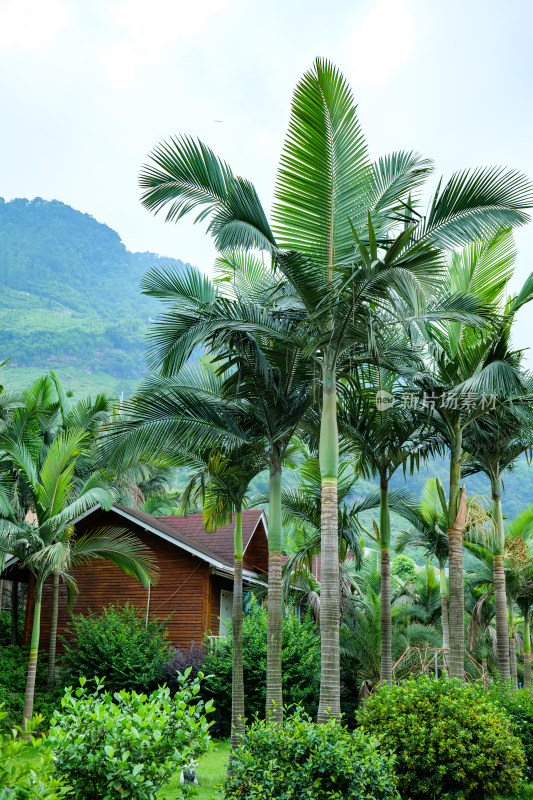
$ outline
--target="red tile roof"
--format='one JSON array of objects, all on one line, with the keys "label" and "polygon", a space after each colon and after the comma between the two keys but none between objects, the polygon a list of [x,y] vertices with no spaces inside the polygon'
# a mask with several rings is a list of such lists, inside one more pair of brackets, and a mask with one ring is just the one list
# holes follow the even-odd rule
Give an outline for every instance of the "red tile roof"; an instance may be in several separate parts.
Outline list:
[{"label": "red tile roof", "polygon": [[[156,517],[148,513],[133,509],[114,503],[114,507],[119,509],[143,523],[180,542],[193,548],[210,558],[217,560],[232,568],[234,560],[234,513],[232,524],[220,527],[216,532],[211,533],[205,532],[202,514],[192,514],[186,517],[178,516]],[[256,528],[263,514],[262,510],[246,510],[242,511],[243,550],[245,551]]]},{"label": "red tile roof", "polygon": [[[205,532],[202,514],[193,514],[186,517],[175,516],[161,517],[157,519],[194,543],[200,549],[205,549],[217,554],[220,559],[226,563],[233,565],[234,555],[234,528],[235,514],[231,524],[223,526],[213,533]],[[243,510],[242,518],[243,552],[246,549],[263,513],[261,510]]]}]

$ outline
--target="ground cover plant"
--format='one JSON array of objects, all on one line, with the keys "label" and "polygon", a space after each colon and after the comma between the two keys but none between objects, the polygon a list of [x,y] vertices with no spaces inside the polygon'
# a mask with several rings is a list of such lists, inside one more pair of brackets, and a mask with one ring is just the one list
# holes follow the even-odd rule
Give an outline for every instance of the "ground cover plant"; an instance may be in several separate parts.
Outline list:
[{"label": "ground cover plant", "polygon": [[208,717],[213,703],[204,704],[198,697],[201,682],[197,679],[188,685],[186,675],[181,678],[181,689],[172,696],[168,688],[161,688],[148,695],[123,690],[110,695],[99,682],[95,691],[89,694],[83,678],[77,690],[67,689],[62,702],[62,710],[53,716],[49,739],[58,772],[65,778],[79,800],[118,800],[123,797],[132,800],[153,800],[158,790],[168,783],[174,773],[184,768],[208,748],[210,739]]},{"label": "ground cover plant", "polygon": [[363,731],[379,736],[396,756],[395,768],[402,796],[411,800],[424,800],[428,797],[445,800],[482,800],[512,793],[518,790],[523,782],[525,761],[524,750],[520,739],[510,731],[510,718],[488,700],[479,686],[462,686],[458,680],[432,680],[421,678],[417,680],[411,679],[398,686],[384,687],[371,696],[358,713],[358,721]]}]

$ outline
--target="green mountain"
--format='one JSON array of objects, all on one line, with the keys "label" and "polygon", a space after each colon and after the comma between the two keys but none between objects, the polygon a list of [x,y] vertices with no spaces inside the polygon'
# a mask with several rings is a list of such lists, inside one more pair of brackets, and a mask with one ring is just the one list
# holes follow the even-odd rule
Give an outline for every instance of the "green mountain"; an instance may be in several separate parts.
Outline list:
[{"label": "green mountain", "polygon": [[[56,368],[67,384],[78,390],[130,391],[145,371],[145,333],[150,317],[158,313],[158,303],[140,294],[139,279],[149,268],[162,262],[161,256],[151,253],[135,253],[128,251],[115,231],[86,214],[58,201],[16,199],[9,202],[0,199],[0,360],[11,356],[10,367],[5,373],[6,384],[16,389],[50,368]],[[181,268],[185,266],[181,261],[165,259],[165,263]]]}]

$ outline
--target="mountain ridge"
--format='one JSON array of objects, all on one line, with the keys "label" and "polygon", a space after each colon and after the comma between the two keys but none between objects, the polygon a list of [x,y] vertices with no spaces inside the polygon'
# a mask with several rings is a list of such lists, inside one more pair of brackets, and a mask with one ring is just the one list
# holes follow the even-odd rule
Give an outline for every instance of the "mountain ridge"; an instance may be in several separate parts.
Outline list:
[{"label": "mountain ridge", "polygon": [[11,357],[9,373],[13,368],[45,370],[67,368],[87,374],[103,373],[131,384],[146,373],[145,352],[145,334],[150,318],[158,313],[160,304],[140,293],[139,280],[153,265],[166,264],[183,271],[187,265],[176,259],[164,258],[154,253],[129,251],[116,231],[91,216],[57,200],[19,198],[9,201],[0,199],[0,360]]}]

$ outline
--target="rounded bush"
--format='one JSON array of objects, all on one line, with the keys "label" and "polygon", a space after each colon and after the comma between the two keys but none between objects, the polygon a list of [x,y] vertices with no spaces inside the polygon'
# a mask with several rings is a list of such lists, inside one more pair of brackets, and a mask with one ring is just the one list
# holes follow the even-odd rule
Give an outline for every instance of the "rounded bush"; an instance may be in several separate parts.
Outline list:
[{"label": "rounded bush", "polygon": [[402,797],[418,800],[432,798],[446,800],[483,800],[513,793],[521,784],[524,767],[524,752],[521,742],[510,730],[510,718],[487,699],[480,687],[464,686],[457,680],[433,680],[421,677],[390,688],[386,686],[370,697],[358,714],[358,722],[366,733],[378,735],[396,755],[396,772]]},{"label": "rounded bush", "polygon": [[224,797],[228,800],[261,800],[278,798],[285,800],[345,800],[361,800],[368,798],[375,800],[401,800],[397,791],[392,756],[381,751],[377,738],[367,736],[359,730],[351,731],[341,725],[333,719],[325,725],[316,725],[300,708],[291,716],[286,717],[283,725],[279,726],[270,720],[256,720],[247,731],[241,747],[234,752],[231,764],[231,774],[227,776],[224,788]]},{"label": "rounded bush", "polygon": [[189,684],[187,671],[180,681],[181,689],[172,696],[168,687],[161,687],[150,695],[122,690],[111,695],[99,682],[94,692],[88,693],[83,678],[75,691],[71,686],[65,690],[61,711],[55,712],[48,738],[59,774],[63,776],[71,787],[76,800],[154,800],[157,791],[169,782],[173,774],[184,769],[208,749],[210,737],[207,716],[212,704],[205,705],[198,697],[200,690],[200,678]]},{"label": "rounded bush", "polygon": [[167,633],[162,623],[152,619],[146,624],[144,613],[127,604],[125,606],[111,605],[99,615],[92,612],[72,616],[72,633],[65,647],[62,663],[63,670],[66,680],[76,682],[80,676],[92,680],[96,674],[104,676],[106,686],[110,692],[122,690],[149,691],[165,680],[164,668],[171,656]]}]

